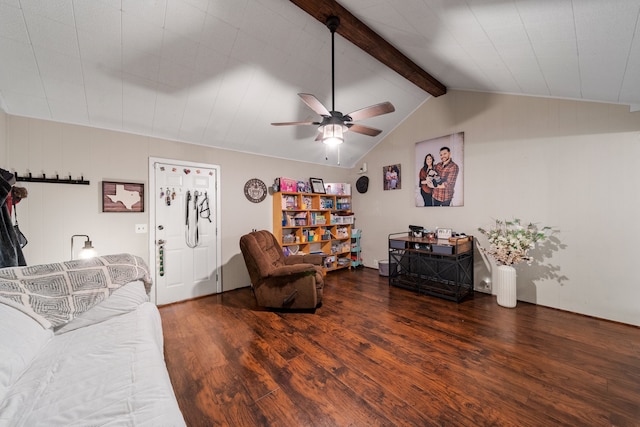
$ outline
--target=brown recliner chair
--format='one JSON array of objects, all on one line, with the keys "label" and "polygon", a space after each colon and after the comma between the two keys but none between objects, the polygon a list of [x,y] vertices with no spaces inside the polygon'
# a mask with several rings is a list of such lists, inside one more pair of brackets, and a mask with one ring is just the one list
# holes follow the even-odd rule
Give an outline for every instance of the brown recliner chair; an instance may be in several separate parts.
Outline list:
[{"label": "brown recliner chair", "polygon": [[271,308],[302,309],[314,309],[319,306],[322,301],[323,289],[324,284],[321,255],[292,255],[285,257],[279,243],[271,232],[264,230],[252,232],[241,237],[240,246],[251,281],[252,286],[258,305]]}]

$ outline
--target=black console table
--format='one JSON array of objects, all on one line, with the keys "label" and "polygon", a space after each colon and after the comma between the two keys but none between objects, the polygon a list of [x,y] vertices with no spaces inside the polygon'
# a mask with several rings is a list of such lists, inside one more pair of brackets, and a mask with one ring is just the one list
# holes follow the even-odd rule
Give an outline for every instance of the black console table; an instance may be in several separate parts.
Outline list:
[{"label": "black console table", "polygon": [[473,270],[473,236],[442,240],[430,239],[423,237],[413,237],[408,232],[390,234],[388,239],[389,245],[389,284],[418,292],[458,302],[473,294],[474,279]]}]

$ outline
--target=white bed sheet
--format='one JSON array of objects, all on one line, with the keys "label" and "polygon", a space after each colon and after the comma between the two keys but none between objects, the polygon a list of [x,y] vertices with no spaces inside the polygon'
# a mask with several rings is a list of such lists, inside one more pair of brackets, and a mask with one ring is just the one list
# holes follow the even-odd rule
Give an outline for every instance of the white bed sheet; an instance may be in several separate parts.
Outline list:
[{"label": "white bed sheet", "polygon": [[0,426],[184,426],[185,422],[177,404],[164,361],[162,332],[159,312],[153,304],[145,302],[132,311],[112,316],[89,327],[81,327],[58,335],[45,346],[26,372],[8,391],[4,401],[0,403]]},{"label": "white bed sheet", "polygon": [[135,310],[141,304],[150,300],[146,293],[143,281],[133,281],[118,289],[105,300],[101,302],[87,311],[79,315],[74,319],[68,323],[56,329],[55,333],[60,334],[68,332],[79,328],[86,327]]}]

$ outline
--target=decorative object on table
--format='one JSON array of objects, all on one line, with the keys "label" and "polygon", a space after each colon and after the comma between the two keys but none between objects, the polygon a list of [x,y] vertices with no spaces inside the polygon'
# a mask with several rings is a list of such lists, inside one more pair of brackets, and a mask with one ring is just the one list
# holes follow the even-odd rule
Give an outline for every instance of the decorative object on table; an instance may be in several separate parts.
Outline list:
[{"label": "decorative object on table", "polygon": [[309,179],[311,186],[312,192],[318,194],[326,194],[326,192],[323,180],[320,178],[311,178]]},{"label": "decorative object on table", "polygon": [[479,232],[488,237],[490,248],[480,248],[483,252],[493,257],[499,265],[496,278],[497,300],[499,305],[511,308],[515,307],[517,302],[516,285],[516,271],[513,265],[523,262],[531,264],[534,259],[527,254],[529,250],[534,248],[537,242],[543,240],[547,237],[546,233],[551,227],[539,227],[532,223],[523,226],[518,218],[510,221],[496,220],[494,227],[490,229],[478,228]]},{"label": "decorative object on table", "polygon": [[250,201],[254,203],[259,203],[263,201],[266,197],[267,193],[267,188],[264,182],[258,178],[249,179],[245,184],[244,191],[245,197]]},{"label": "decorative object on table", "polygon": [[464,131],[419,142],[415,146],[415,180],[420,184],[415,186],[415,202],[417,207],[450,206],[464,206]]},{"label": "decorative object on table", "polygon": [[438,239],[448,239],[452,237],[452,231],[451,229],[443,228],[439,228],[436,230],[437,238]]},{"label": "decorative object on table", "polygon": [[[128,183],[122,182],[102,181],[102,212],[144,212],[144,183]],[[170,198],[166,204],[170,204]],[[169,194],[168,189],[166,194]]]},{"label": "decorative object on table", "polygon": [[423,236],[424,231],[424,227],[415,225],[409,225],[410,235],[412,237],[422,238]]}]

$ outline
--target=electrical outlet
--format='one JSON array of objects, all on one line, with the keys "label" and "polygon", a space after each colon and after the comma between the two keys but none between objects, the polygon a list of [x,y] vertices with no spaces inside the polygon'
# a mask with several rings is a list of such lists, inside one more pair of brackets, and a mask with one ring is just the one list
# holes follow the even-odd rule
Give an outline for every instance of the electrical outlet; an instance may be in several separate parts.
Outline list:
[{"label": "electrical outlet", "polygon": [[486,280],[482,280],[478,285],[477,290],[482,292],[491,293],[491,283],[490,279],[484,279]]},{"label": "electrical outlet", "polygon": [[136,224],[135,227],[135,233],[147,233],[147,224]]}]

